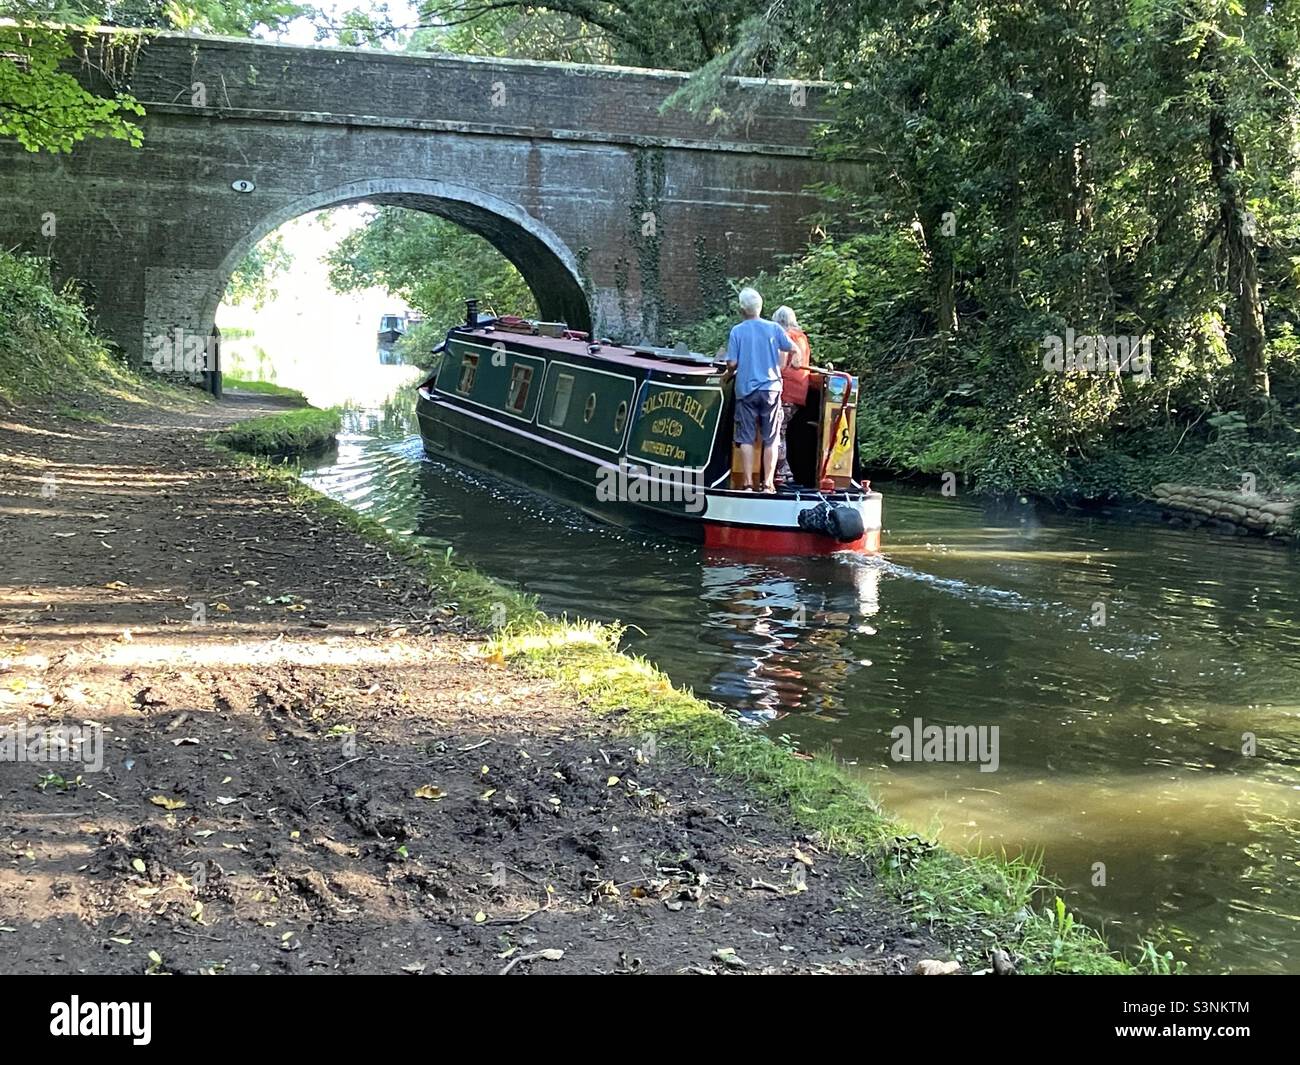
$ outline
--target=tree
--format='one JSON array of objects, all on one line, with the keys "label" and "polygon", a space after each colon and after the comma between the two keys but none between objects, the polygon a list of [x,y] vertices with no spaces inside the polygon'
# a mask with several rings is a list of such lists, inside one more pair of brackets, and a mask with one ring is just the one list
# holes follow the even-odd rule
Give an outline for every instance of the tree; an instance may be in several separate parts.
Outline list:
[{"label": "tree", "polygon": [[277,295],[272,282],[289,270],[293,262],[293,257],[286,247],[282,236],[277,232],[271,234],[256,244],[238,264],[227,285],[226,296],[231,302],[249,302],[258,310]]},{"label": "tree", "polygon": [[694,69],[728,51],[735,41],[737,28],[746,19],[764,10],[761,0],[548,0],[543,4],[513,0],[419,0],[415,23],[396,21],[386,7],[355,8],[345,15],[346,43],[373,44],[415,31],[419,49],[562,61],[615,63],[684,70]]},{"label": "tree", "polygon": [[376,286],[397,294],[425,314],[428,329],[441,334],[463,317],[463,300],[473,297],[496,312],[534,316],[538,313],[533,295],[519,272],[484,239],[447,220],[421,212],[387,206],[378,208],[372,221],[347,235],[327,257],[332,287],[343,293]]},{"label": "tree", "polygon": [[40,24],[59,15],[85,27],[89,23],[76,13],[27,0],[0,0],[0,15],[16,20],[14,25],[0,25],[0,137],[13,138],[27,150],[66,153],[86,137],[120,139],[138,147],[143,135],[131,117],[143,114],[143,109],[129,95],[98,96],[84,89],[61,65],[74,54],[69,31]]},{"label": "tree", "polygon": [[65,0],[68,6],[90,21],[125,27],[181,30],[230,36],[253,36],[262,32],[277,33],[284,30],[293,19],[316,14],[318,10],[310,5],[278,0]]}]

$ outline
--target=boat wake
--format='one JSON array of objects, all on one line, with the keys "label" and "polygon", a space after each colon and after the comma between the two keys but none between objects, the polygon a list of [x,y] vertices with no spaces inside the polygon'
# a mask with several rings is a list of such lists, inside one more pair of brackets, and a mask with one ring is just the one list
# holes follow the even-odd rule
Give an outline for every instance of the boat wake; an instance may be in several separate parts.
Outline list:
[{"label": "boat wake", "polygon": [[844,555],[839,557],[848,565],[877,567],[883,576],[904,579],[927,585],[940,591],[967,599],[992,602],[1013,608],[1026,610],[1038,608],[1047,609],[1058,605],[1044,600],[1034,601],[1013,590],[972,583],[958,578],[945,578],[889,560],[885,555],[870,557]]}]

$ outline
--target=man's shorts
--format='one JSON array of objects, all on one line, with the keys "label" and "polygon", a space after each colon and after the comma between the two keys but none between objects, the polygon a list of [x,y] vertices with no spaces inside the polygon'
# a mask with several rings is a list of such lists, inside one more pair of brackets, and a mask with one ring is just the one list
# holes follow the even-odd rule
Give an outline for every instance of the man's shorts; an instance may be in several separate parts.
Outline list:
[{"label": "man's shorts", "polygon": [[764,446],[773,446],[779,433],[782,417],[780,390],[757,390],[738,399],[736,406],[735,429],[735,441],[739,444],[752,444],[758,434]]}]

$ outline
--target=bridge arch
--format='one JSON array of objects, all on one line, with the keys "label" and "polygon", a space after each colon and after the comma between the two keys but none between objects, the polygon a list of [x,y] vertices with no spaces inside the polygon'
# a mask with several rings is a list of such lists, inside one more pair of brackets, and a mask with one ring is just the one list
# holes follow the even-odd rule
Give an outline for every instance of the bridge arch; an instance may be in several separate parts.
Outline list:
[{"label": "bridge arch", "polygon": [[[533,292],[543,319],[565,321],[576,329],[592,329],[590,305],[576,256],[553,230],[518,206],[475,187],[440,181],[407,177],[385,177],[350,182],[304,195],[261,216],[253,227],[233,244],[221,262],[213,291],[208,293],[203,311],[204,329],[210,331],[228,283],[240,261],[258,242],[285,223],[316,210],[359,203],[400,207],[430,213],[449,219],[485,239],[516,267]],[[501,313],[511,313],[512,308],[496,308]]]}]

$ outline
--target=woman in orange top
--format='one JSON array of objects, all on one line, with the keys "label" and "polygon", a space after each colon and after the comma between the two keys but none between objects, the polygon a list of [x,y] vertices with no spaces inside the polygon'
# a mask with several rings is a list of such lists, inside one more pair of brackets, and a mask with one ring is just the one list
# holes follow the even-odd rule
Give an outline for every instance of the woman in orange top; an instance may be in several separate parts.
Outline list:
[{"label": "woman in orange top", "polygon": [[796,412],[807,400],[810,360],[810,345],[806,335],[799,326],[796,314],[789,306],[782,305],[773,313],[772,320],[783,328],[797,348],[782,371],[782,420],[776,480],[789,482],[794,478],[787,459],[787,432],[790,421]]}]

